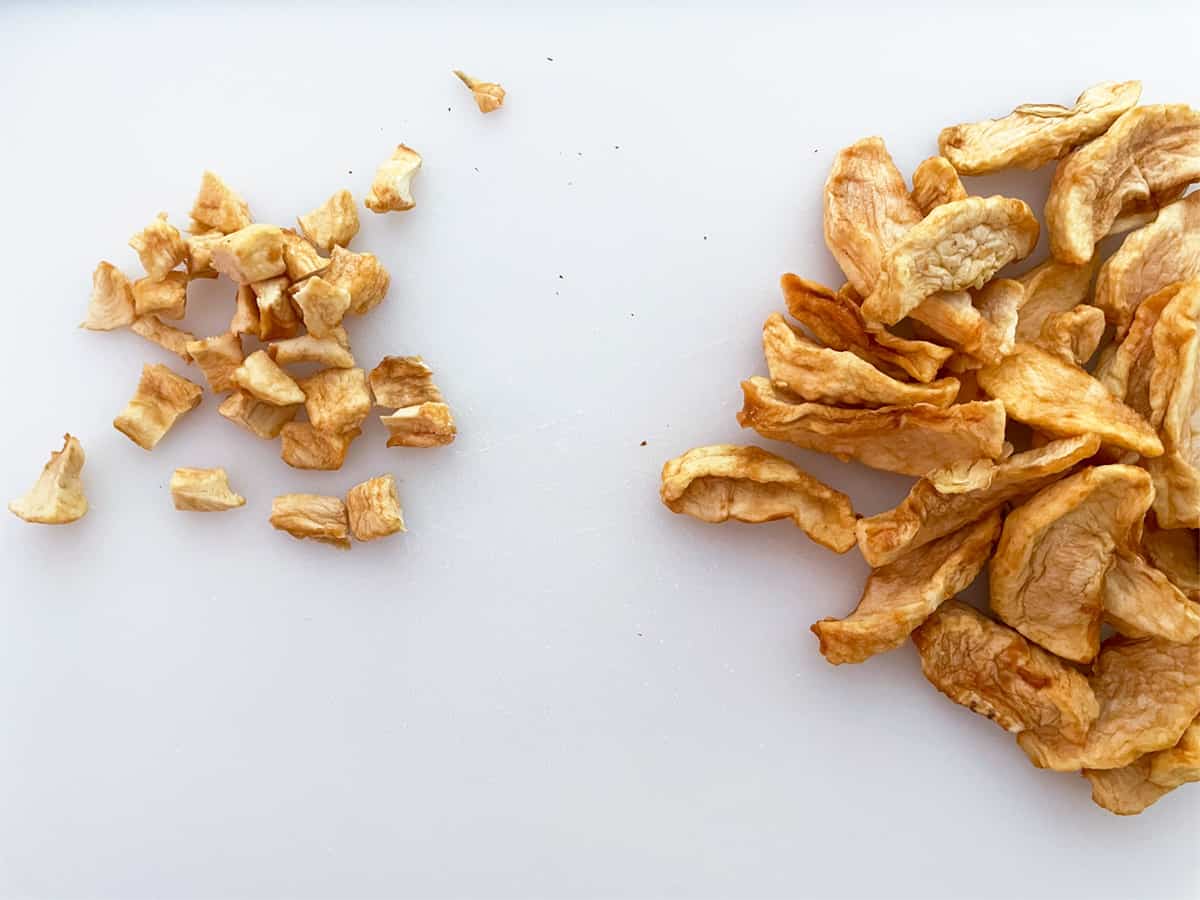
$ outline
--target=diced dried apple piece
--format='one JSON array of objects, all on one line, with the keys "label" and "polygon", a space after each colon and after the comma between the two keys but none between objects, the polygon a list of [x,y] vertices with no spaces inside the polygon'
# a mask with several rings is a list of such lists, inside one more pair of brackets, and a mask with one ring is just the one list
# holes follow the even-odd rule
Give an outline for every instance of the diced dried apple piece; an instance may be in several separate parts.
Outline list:
[{"label": "diced dried apple piece", "polygon": [[1015,631],[989,619],[963,603],[952,600],[945,603],[911,634],[926,678],[946,697],[988,718],[1017,737],[1018,744],[1037,765],[1043,747],[1078,748],[1086,738],[1100,706],[1086,678],[1068,664],[1031,643]]},{"label": "diced dried apple piece", "polygon": [[370,411],[371,401],[365,373],[361,368],[339,369],[323,369],[307,378],[301,379],[299,383],[304,395],[304,403],[309,420],[317,429],[333,433],[345,432],[358,427]]},{"label": "diced dried apple piece", "polygon": [[391,415],[380,416],[380,421],[389,431],[388,447],[401,446],[405,447],[424,448],[447,445],[455,439],[456,427],[448,405],[441,402],[425,402],[395,410]]},{"label": "diced dried apple piece", "polygon": [[370,253],[357,253],[335,246],[329,261],[329,269],[323,276],[331,284],[348,292],[351,299],[349,312],[361,315],[371,310],[385,298],[391,278],[376,256]]},{"label": "diced dried apple piece", "polygon": [[1105,261],[1097,278],[1094,303],[1105,312],[1109,322],[1117,326],[1119,336],[1124,334],[1140,304],[1147,298],[1175,283],[1200,277],[1200,193],[1194,193],[1163,208],[1154,222],[1130,234],[1123,242],[1120,248]]},{"label": "diced dried apple piece", "polygon": [[929,472],[914,485],[905,499],[893,509],[859,520],[856,527],[859,548],[865,560],[873,567],[888,565],[929,542],[955,531],[1015,498],[1033,493],[1060,477],[1076,464],[1095,454],[1100,449],[1100,439],[1094,435],[1084,435],[1050,442],[1039,448],[1016,454],[1001,462],[970,458]]},{"label": "diced dried apple piece", "polygon": [[199,405],[202,397],[202,388],[161,364],[148,364],[143,366],[141,377],[134,395],[125,408],[113,421],[113,426],[145,450],[151,451],[182,415]]},{"label": "diced dried apple piece", "polygon": [[187,274],[189,279],[206,278],[217,278],[217,271],[212,265],[212,255],[215,245],[224,237],[224,233],[215,229],[192,235],[184,239],[187,250]]},{"label": "diced dried apple piece", "polygon": [[1016,338],[1022,341],[1031,341],[1039,337],[1046,320],[1056,313],[1069,311],[1086,302],[1090,283],[1096,267],[1094,260],[1079,266],[1065,264],[1051,258],[1018,278],[1025,288],[1025,299],[1019,310]]},{"label": "diced dried apple piece", "polygon": [[405,211],[413,208],[415,204],[411,191],[412,180],[420,169],[422,161],[421,157],[415,150],[403,144],[399,144],[389,159],[379,166],[365,200],[365,206],[373,212],[380,213],[391,211]]},{"label": "diced dried apple piece", "polygon": [[1104,134],[1079,149],[1057,164],[1045,209],[1051,251],[1057,260],[1080,265],[1092,257],[1095,243],[1108,234],[1114,222],[1132,204],[1159,206],[1176,198],[1178,189],[1200,179],[1200,113],[1184,104],[1139,106],[1121,115]]},{"label": "diced dried apple piece", "polygon": [[1141,83],[1137,81],[1102,83],[1084,90],[1072,108],[1051,104],[1023,104],[1005,117],[949,127],[942,130],[938,138],[940,152],[948,158],[958,172],[968,175],[981,175],[1009,168],[1034,169],[1065,156],[1074,148],[1104,134],[1117,118],[1136,104],[1141,94]]},{"label": "diced dried apple piece", "polygon": [[885,329],[869,330],[856,303],[843,294],[794,275],[786,273],[780,280],[788,311],[815,335],[818,340],[833,350],[851,352],[892,376],[906,375],[922,383],[932,382],[952,351],[948,348],[924,341],[907,339],[892,334]]},{"label": "diced dried apple piece", "polygon": [[763,327],[763,345],[769,372],[776,384],[809,401],[849,406],[906,406],[925,403],[941,407],[949,406],[958,394],[959,382],[952,378],[944,378],[929,384],[914,384],[897,381],[851,352],[832,350],[820,346],[799,334],[776,312],[769,317]]},{"label": "diced dried apple piece", "polygon": [[948,202],[965,199],[968,195],[955,169],[944,156],[934,156],[923,161],[914,172],[912,177],[913,187],[911,195],[912,201],[920,210],[922,215],[926,215],[938,206]]},{"label": "diced dried apple piece", "polygon": [[309,242],[317,248],[327,253],[335,246],[347,246],[359,230],[359,220],[355,205],[350,191],[344,189],[336,192],[321,205],[306,215],[297,218],[300,229]]},{"label": "diced dried apple piece", "polygon": [[93,273],[93,286],[86,319],[80,326],[89,330],[106,331],[128,326],[135,320],[135,310],[131,286],[126,276],[108,261],[101,261]]},{"label": "diced dried apple piece", "polygon": [[361,434],[361,429],[355,428],[339,433],[320,431],[310,423],[290,422],[282,427],[281,459],[292,468],[316,470],[337,470],[342,468],[350,443]]},{"label": "diced dried apple piece", "polygon": [[1050,436],[1065,437],[1090,433],[1098,434],[1107,443],[1135,451],[1145,456],[1159,456],[1163,451],[1162,444],[1147,421],[1115,398],[1094,378],[1084,370],[1032,344],[1018,343],[1013,353],[996,366],[985,367],[977,373],[979,384],[988,395],[1003,402],[1007,415]]},{"label": "diced dried apple piece", "polygon": [[283,253],[284,243],[283,231],[277,226],[265,224],[253,224],[229,234],[215,245],[212,252],[212,265],[219,272],[226,275],[239,284],[250,284],[283,275],[287,268]]},{"label": "diced dried apple piece", "polygon": [[427,402],[443,402],[442,394],[432,380],[433,372],[419,356],[409,357],[386,356],[370,373],[369,380],[376,405],[396,408],[412,406]]},{"label": "diced dried apple piece", "polygon": [[287,292],[289,285],[287,276],[279,276],[250,285],[256,297],[259,320],[259,336],[261,340],[267,341],[294,336],[300,329],[301,317]]},{"label": "diced dried apple piece", "polygon": [[350,305],[350,295],[345,289],[332,285],[320,276],[313,276],[304,280],[294,292],[292,299],[301,310],[305,326],[310,334],[319,338],[328,336],[341,322]]},{"label": "diced dried apple piece", "polygon": [[1154,509],[1159,526],[1170,528],[1200,528],[1200,422],[1196,419],[1200,410],[1200,278],[1186,283],[1167,303],[1154,326],[1152,337],[1153,361],[1148,388],[1151,424],[1157,426],[1165,452],[1160,458],[1145,460],[1145,466],[1153,478],[1156,490]]},{"label": "diced dried apple piece", "polygon": [[225,511],[243,506],[246,500],[230,488],[226,471],[222,468],[191,468],[183,467],[175,469],[170,481],[170,491],[175,508],[182,511],[216,512]]},{"label": "diced dried apple piece", "polygon": [[995,196],[990,198],[970,197],[939,206],[898,240],[883,259],[880,275],[871,294],[863,301],[862,309],[865,319],[888,325],[897,323],[928,297],[939,292],[982,287],[1002,266],[1029,255],[1038,240],[1039,225],[1028,205],[1018,199]]},{"label": "diced dried apple piece", "polygon": [[312,275],[322,273],[330,264],[330,260],[320,256],[315,247],[306,239],[291,229],[283,229],[284,243],[284,256],[287,278],[293,282],[298,282]]},{"label": "diced dried apple piece", "polygon": [[187,258],[187,248],[179,231],[167,222],[166,212],[160,214],[151,224],[130,239],[129,244],[137,253],[144,269],[151,280],[159,280]]},{"label": "diced dried apple piece", "polygon": [[1174,747],[1144,755],[1128,765],[1118,769],[1085,769],[1083,773],[1092,785],[1092,799],[1098,805],[1118,815],[1133,815],[1138,814],[1175,788],[1185,783],[1200,781],[1200,719],[1192,723]]},{"label": "diced dried apple piece", "polygon": [[1114,564],[1105,577],[1102,596],[1105,621],[1127,637],[1153,636],[1186,644],[1200,637],[1200,605],[1189,600],[1169,579],[1140,556],[1127,550],[1118,550]]},{"label": "diced dried apple piece", "polygon": [[762,436],[834,455],[845,462],[853,458],[871,467],[911,475],[921,475],[930,470],[964,458],[1000,457],[1004,442],[1005,418],[1003,405],[997,401],[964,403],[941,408],[925,404],[909,407],[886,407],[878,409],[851,409],[804,402],[775,388],[767,378],[755,377],[743,382],[744,406],[738,417],[739,425],[753,429]]},{"label": "diced dried apple piece", "polygon": [[219,413],[262,439],[273,439],[278,437],[283,427],[294,419],[299,409],[299,404],[280,407],[259,401],[249,394],[240,390],[234,392],[221,403],[218,409]]},{"label": "diced dried apple piece", "polygon": [[824,200],[824,232],[826,244],[854,289],[863,297],[868,296],[874,288],[882,267],[883,258],[909,228],[921,221],[922,213],[912,200],[904,180],[880,138],[871,136],[839,151],[825,185]]},{"label": "diced dried apple piece", "polygon": [[270,522],[273,527],[286,532],[298,539],[310,539],[331,544],[341,549],[350,549],[350,542],[346,508],[341,498],[310,494],[284,494],[273,499]]},{"label": "diced dried apple piece", "polygon": [[1044,321],[1040,335],[1033,342],[1072,365],[1082,366],[1093,356],[1101,341],[1105,328],[1104,313],[1095,306],[1081,305],[1065,312],[1053,313]]},{"label": "diced dried apple piece", "polygon": [[131,326],[131,330],[163,348],[179,356],[182,361],[189,364],[193,361],[187,350],[187,344],[196,339],[193,334],[163,323],[157,316],[150,315],[137,318]]},{"label": "diced dried apple piece", "polygon": [[305,393],[293,378],[281,369],[269,356],[265,351],[259,350],[247,357],[233,372],[231,378],[236,385],[260,401],[281,407],[305,403]]},{"label": "diced dried apple piece", "polygon": [[394,476],[388,474],[372,478],[353,487],[348,491],[346,499],[350,529],[356,540],[365,542],[406,530],[400,505]]},{"label": "diced dried apple piece", "polygon": [[877,654],[896,648],[945,601],[967,588],[984,568],[1000,530],[1002,520],[999,511],[994,510],[980,520],[930,543],[871,573],[857,607],[844,619],[825,618],[811,626],[820,643],[820,652],[832,664],[859,663]]},{"label": "diced dried apple piece", "polygon": [[1046,487],[1009,513],[989,571],[991,608],[998,617],[1046,649],[1074,662],[1089,663],[1099,651],[1103,583],[1119,548],[1134,548],[1140,540],[1141,524],[1155,494],[1147,472],[1131,465],[1092,466]]},{"label": "diced dried apple piece", "polygon": [[210,171],[204,171],[201,186],[191,211],[191,218],[206,229],[216,230],[228,235],[249,226],[252,222],[247,203],[219,177]]},{"label": "diced dried apple piece", "polygon": [[475,79],[460,70],[454,70],[454,73],[472,93],[476,103],[481,113],[489,113],[498,109],[502,106],[506,93],[503,87],[497,83],[485,82]]},{"label": "diced dried apple piece", "polygon": [[186,351],[203,372],[214,394],[236,390],[237,385],[233,378],[233,374],[244,361],[244,354],[240,337],[232,333],[225,334],[187,342]]},{"label": "diced dried apple piece", "polygon": [[1097,658],[1090,682],[1100,706],[1099,714],[1082,746],[1039,746],[1039,765],[1059,771],[1076,771],[1080,769],[1117,769],[1133,763],[1140,755],[1174,747],[1200,711],[1200,641],[1178,643],[1155,637],[1132,639],[1117,635],[1106,640]]},{"label": "diced dried apple piece", "polygon": [[327,368],[353,368],[355,363],[352,353],[333,336],[317,338],[307,334],[271,343],[267,349],[270,356],[281,366],[298,363],[313,362]]},{"label": "diced dried apple piece", "polygon": [[186,311],[186,295],[188,279],[186,273],[177,271],[167,272],[161,279],[144,278],[136,281],[131,285],[136,315],[141,316],[156,314],[173,319],[182,319]]},{"label": "diced dried apple piece", "polygon": [[1161,529],[1151,516],[1146,522],[1143,534],[1142,548],[1154,566],[1165,574],[1173,584],[1192,600],[1200,602],[1200,531],[1193,529]]},{"label": "diced dried apple piece", "polygon": [[9,510],[24,521],[39,524],[67,524],[82,518],[88,510],[88,504],[83,488],[81,472],[85,462],[85,455],[79,440],[66,433],[62,449],[52,454],[34,486],[23,496],[9,503]]},{"label": "diced dried apple piece", "polygon": [[[230,322],[229,331],[236,335],[249,334],[257,338],[261,332],[259,307],[257,297],[251,285],[238,285],[235,301],[236,305],[235,313]],[[282,295],[282,287],[280,293]]]},{"label": "diced dried apple piece", "polygon": [[695,448],[663,465],[660,494],[663,503],[674,512],[688,515],[706,522],[719,523],[731,520],[752,523],[789,519],[817,543],[837,553],[844,553],[854,545],[854,514],[849,497],[824,484],[786,460],[755,447],[715,445]]}]

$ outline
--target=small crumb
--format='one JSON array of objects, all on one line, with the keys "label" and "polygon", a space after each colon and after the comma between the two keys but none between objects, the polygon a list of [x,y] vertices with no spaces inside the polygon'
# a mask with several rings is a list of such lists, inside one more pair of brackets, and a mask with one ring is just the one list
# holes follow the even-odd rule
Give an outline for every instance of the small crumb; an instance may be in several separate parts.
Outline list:
[{"label": "small crumb", "polygon": [[644,636],[642,632],[637,632],[637,636],[640,637]]},{"label": "small crumb", "polygon": [[620,145],[614,145],[614,149],[616,150],[620,150]]},{"label": "small crumb", "polygon": [[547,61],[552,62],[554,61],[553,57],[551,57],[547,56],[546,59]]},{"label": "small crumb", "polygon": [[558,277],[560,280],[564,279],[564,275],[560,274],[559,273]]},{"label": "small crumb", "polygon": [[647,442],[648,443],[645,439],[640,442],[640,446],[647,446]]},{"label": "small crumb", "polygon": [[706,235],[704,235],[703,238],[704,241],[706,241],[708,240],[708,236]]}]

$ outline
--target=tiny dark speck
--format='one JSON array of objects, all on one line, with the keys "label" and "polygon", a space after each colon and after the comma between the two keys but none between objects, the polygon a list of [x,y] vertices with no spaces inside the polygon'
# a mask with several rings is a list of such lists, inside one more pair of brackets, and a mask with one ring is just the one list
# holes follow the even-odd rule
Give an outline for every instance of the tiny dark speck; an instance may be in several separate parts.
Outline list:
[{"label": "tiny dark speck", "polygon": [[352,175],[353,173],[353,171],[352,170],[348,170],[348,174]]},{"label": "tiny dark speck", "polygon": [[546,60],[552,62],[554,61],[553,57],[546,56]]},{"label": "tiny dark speck", "polygon": [[632,311],[630,314],[631,319],[635,317],[635,315]]},{"label": "tiny dark speck", "polygon": [[620,149],[620,145],[614,145],[614,149],[616,150],[618,150]]},{"label": "tiny dark speck", "polygon": [[707,241],[708,237],[709,236],[705,235],[703,236],[703,240]]},{"label": "tiny dark speck", "polygon": [[637,636],[640,637],[644,636],[643,635],[643,633],[641,632],[637,632]]},{"label": "tiny dark speck", "polygon": [[816,148],[814,148],[813,153],[817,153],[820,151]]},{"label": "tiny dark speck", "polygon": [[642,440],[640,443],[640,446],[647,446],[647,442],[646,440]]},{"label": "tiny dark speck", "polygon": [[447,110],[448,112],[452,111],[452,107],[448,107]]},{"label": "tiny dark speck", "polygon": [[478,167],[474,167],[474,171],[478,173],[479,171]]},{"label": "tiny dark speck", "polygon": [[559,273],[558,277],[560,280],[564,279],[564,275],[560,274]]}]

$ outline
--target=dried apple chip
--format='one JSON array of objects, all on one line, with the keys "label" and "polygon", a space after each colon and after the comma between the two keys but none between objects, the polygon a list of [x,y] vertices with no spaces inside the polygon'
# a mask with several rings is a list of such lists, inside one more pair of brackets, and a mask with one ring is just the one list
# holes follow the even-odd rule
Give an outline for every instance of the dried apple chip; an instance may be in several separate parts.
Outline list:
[{"label": "dried apple chip", "polygon": [[331,544],[341,549],[350,549],[349,529],[346,506],[340,498],[310,494],[285,494],[273,499],[270,521],[272,526],[298,539],[309,539]]},{"label": "dried apple chip", "polygon": [[191,218],[199,225],[201,230],[215,230],[227,235],[250,226],[252,222],[247,203],[218,176],[210,171],[205,171],[202,176],[201,186],[191,210]]},{"label": "dried apple chip", "polygon": [[485,114],[499,109],[503,103],[506,93],[503,87],[497,83],[483,82],[473,78],[460,70],[454,70],[454,74],[470,89],[480,111]]},{"label": "dried apple chip", "polygon": [[333,285],[317,274],[304,280],[294,292],[292,299],[301,310],[305,327],[312,336],[319,338],[327,337],[339,326],[350,305],[350,293],[344,289]]},{"label": "dried apple chip", "polygon": [[352,487],[347,494],[346,502],[350,529],[356,540],[366,542],[406,530],[400,505],[394,476],[389,474],[375,477]]},{"label": "dried apple chip", "polygon": [[926,678],[946,697],[996,722],[1002,728],[1017,735],[1018,744],[1036,762],[1041,747],[1078,747],[1085,739],[1100,707],[1090,685],[1081,673],[1002,624],[994,622],[967,605],[952,600],[945,603],[911,634]]},{"label": "dried apple chip", "polygon": [[79,440],[69,434],[65,434],[62,449],[53,453],[34,486],[23,496],[9,503],[9,511],[29,523],[58,525],[71,523],[83,517],[89,508],[83,488],[81,473],[85,463],[85,455]]},{"label": "dried apple chip", "polygon": [[883,260],[880,275],[871,293],[863,302],[862,309],[865,319],[889,325],[898,322],[928,297],[940,292],[982,287],[1004,265],[1027,256],[1037,242],[1039,225],[1028,205],[1018,199],[995,196],[990,198],[970,197],[938,206],[918,224],[909,229],[891,248]]},{"label": "dried apple chip", "polygon": [[1107,320],[1117,326],[1119,336],[1124,334],[1140,304],[1147,298],[1176,283],[1200,277],[1200,193],[1194,193],[1163,208],[1153,223],[1135,231],[1124,240],[1120,248],[1105,261],[1097,278],[1094,303],[1105,312]]},{"label": "dried apple chip", "polygon": [[233,374],[244,361],[244,354],[240,337],[232,332],[199,340],[188,341],[185,346],[186,351],[203,372],[213,393],[222,393],[237,390],[237,384],[233,378]]},{"label": "dried apple chip", "polygon": [[1163,456],[1144,461],[1156,487],[1154,509],[1158,523],[1165,528],[1200,528],[1200,428],[1195,416],[1200,410],[1200,278],[1187,283],[1167,302],[1154,326],[1152,337],[1153,361],[1148,387],[1151,423],[1158,427],[1164,449]]},{"label": "dried apple chip", "polygon": [[161,364],[148,364],[143,366],[141,377],[134,395],[125,408],[113,421],[113,426],[145,450],[151,451],[182,415],[199,405],[202,397],[202,388]]},{"label": "dried apple chip", "polygon": [[170,491],[175,508],[182,511],[219,512],[245,506],[245,499],[230,488],[226,471],[222,468],[184,468],[176,468],[170,480]]},{"label": "dried apple chip", "polygon": [[929,384],[911,384],[893,379],[853,353],[824,348],[802,336],[777,313],[769,317],[763,327],[763,345],[769,372],[776,383],[806,400],[849,406],[906,406],[925,403],[940,407],[950,406],[958,393],[959,383],[955,378],[944,378]]},{"label": "dried apple chip", "polygon": [[1155,567],[1164,573],[1173,584],[1192,600],[1200,602],[1200,532],[1193,529],[1161,529],[1151,516],[1146,522],[1143,533],[1142,549]]},{"label": "dried apple chip", "polygon": [[845,461],[855,459],[871,467],[915,476],[964,458],[999,457],[1003,450],[1005,423],[1003,405],[996,401],[963,403],[941,408],[925,404],[909,407],[885,407],[878,409],[852,409],[805,402],[774,387],[767,378],[755,377],[743,382],[744,405],[738,416],[739,425],[753,429],[762,436],[831,454]]},{"label": "dried apple chip", "polygon": [[1095,306],[1081,305],[1069,311],[1054,313],[1044,321],[1040,335],[1032,342],[1072,365],[1082,366],[1093,356],[1101,341],[1105,328],[1104,313]]},{"label": "dried apple chip", "polygon": [[442,402],[424,402],[398,409],[388,415],[380,416],[380,421],[389,431],[388,447],[398,446],[420,448],[449,445],[455,439],[457,431],[449,406]]},{"label": "dried apple chip", "polygon": [[1184,104],[1139,106],[1121,115],[1103,135],[1076,150],[1057,165],[1045,209],[1051,251],[1057,260],[1082,265],[1092,257],[1095,243],[1109,233],[1115,221],[1132,205],[1159,206],[1176,197],[1179,188],[1200,179],[1200,113]]},{"label": "dried apple chip", "polygon": [[87,329],[107,331],[131,325],[135,318],[135,308],[130,284],[126,276],[108,261],[101,261],[93,273],[93,286],[86,319],[80,326]]},{"label": "dried apple chip", "polygon": [[357,211],[350,191],[344,189],[334,193],[323,204],[297,220],[303,234],[313,246],[327,253],[335,246],[347,246],[359,230],[359,221]]},{"label": "dried apple chip", "polygon": [[391,278],[376,256],[370,253],[355,253],[335,245],[329,261],[329,269],[323,276],[329,283],[348,292],[350,296],[349,313],[363,315],[379,304],[385,298]]},{"label": "dried apple chip", "polygon": [[1018,279],[1025,288],[1025,298],[1019,310],[1016,340],[1033,341],[1041,335],[1045,321],[1054,314],[1071,310],[1086,302],[1089,288],[1095,269],[1095,260],[1076,266],[1050,259],[1027,272]]},{"label": "dried apple chip", "polygon": [[950,349],[926,341],[906,339],[892,334],[885,329],[868,330],[857,304],[843,294],[792,274],[784,274],[780,281],[789,313],[811,331],[821,343],[834,350],[851,352],[883,371],[893,375],[907,375],[922,383],[933,381],[941,367],[952,353]]},{"label": "dried apple chip", "polygon": [[285,424],[294,420],[300,405],[276,406],[259,401],[248,393],[238,390],[225,399],[218,408],[219,413],[261,439],[273,439],[278,437]]},{"label": "dried apple chip", "polygon": [[282,230],[277,226],[265,224],[253,224],[229,234],[215,245],[212,252],[212,266],[219,272],[226,275],[239,284],[250,284],[286,274],[287,267],[284,257],[285,240]]},{"label": "dried apple chip", "polygon": [[320,431],[310,423],[291,422],[282,426],[281,434],[281,459],[292,468],[315,470],[337,470],[342,467],[350,444],[361,434],[361,429],[353,428],[345,432],[335,433]]},{"label": "dried apple chip", "polygon": [[411,190],[412,181],[420,169],[422,161],[420,154],[404,144],[399,144],[389,159],[379,166],[364,202],[366,207],[375,213],[384,213],[390,211],[405,211],[413,208],[415,204]]},{"label": "dried apple chip", "polygon": [[235,300],[235,313],[230,322],[229,331],[236,335],[249,334],[257,338],[261,335],[260,315],[257,297],[251,285],[238,285]]},{"label": "dried apple chip", "polygon": [[325,369],[299,381],[303,391],[305,408],[311,423],[318,429],[333,433],[347,432],[358,427],[370,411],[371,400],[365,372],[359,368],[344,369]]},{"label": "dried apple chip", "polygon": [[1124,337],[1119,344],[1111,345],[1101,356],[1096,365],[1094,375],[1108,391],[1148,421],[1152,414],[1150,403],[1150,379],[1154,370],[1153,334],[1161,313],[1184,285],[1180,283],[1172,285],[1146,299],[1139,306]]},{"label": "dried apple chip", "polygon": [[921,221],[922,213],[912,200],[904,180],[880,138],[871,136],[838,152],[825,185],[824,200],[824,233],[826,244],[854,289],[864,298],[872,292],[882,269],[883,259],[894,244],[914,225]]},{"label": "dried apple chip", "polygon": [[386,356],[371,372],[369,378],[371,389],[377,405],[388,407],[408,407],[427,402],[443,402],[442,394],[432,380],[433,372],[419,356],[407,357]]},{"label": "dried apple chip", "polygon": [[948,202],[965,199],[968,195],[953,165],[944,156],[934,156],[923,161],[914,172],[912,177],[913,187],[911,195],[912,201],[920,210],[922,215],[926,215],[938,206]]},{"label": "dried apple chip", "polygon": [[686,514],[706,522],[718,523],[732,520],[753,523],[789,518],[815,542],[837,553],[844,553],[854,545],[854,514],[849,498],[812,477],[788,461],[758,448],[729,445],[715,445],[693,449],[663,465],[660,493],[663,503],[674,512]]},{"label": "dried apple chip", "polygon": [[1050,442],[1039,448],[1016,454],[1000,462],[983,459],[969,459],[929,472],[914,485],[905,499],[893,509],[859,520],[856,527],[859,548],[865,560],[873,567],[884,566],[930,542],[955,531],[1015,498],[1033,493],[1060,477],[1072,467],[1096,453],[1101,445],[1096,435],[1084,435]]},{"label": "dried apple chip", "polygon": [[960,174],[981,175],[1009,168],[1034,169],[1064,156],[1074,148],[1104,134],[1117,118],[1135,105],[1141,95],[1141,83],[1137,81],[1101,83],[1085,90],[1071,108],[1053,104],[1023,104],[1003,118],[953,126],[943,129],[938,138],[940,151]]},{"label": "dried apple chip", "polygon": [[1148,754],[1119,769],[1087,769],[1082,772],[1092,785],[1092,799],[1098,805],[1118,815],[1131,815],[1138,814],[1175,788],[1185,783],[1200,781],[1200,719],[1192,723],[1174,747]]},{"label": "dried apple chip", "polygon": [[1118,549],[1134,547],[1140,540],[1141,523],[1155,495],[1148,474],[1140,468],[1126,465],[1093,466],[1045,487],[1009,514],[989,570],[991,607],[998,617],[1046,649],[1074,662],[1089,663],[1099,650],[1103,584]]},{"label": "dried apple chip", "polygon": [[216,278],[218,273],[212,265],[212,252],[218,242],[224,237],[224,233],[215,229],[192,235],[184,239],[187,251],[186,265],[187,269],[187,276],[189,280],[200,278]]},{"label": "dried apple chip", "polygon": [[184,363],[191,363],[192,359],[186,348],[189,342],[195,340],[195,336],[190,333],[164,323],[156,316],[151,315],[137,318],[130,327],[132,331],[166,350],[177,355]]},{"label": "dried apple chip", "polygon": [[1137,554],[1124,550],[1118,550],[1114,563],[1105,578],[1102,595],[1105,621],[1125,636],[1134,638],[1152,636],[1183,643],[1200,638],[1200,604],[1193,603],[1162,573]]},{"label": "dried apple chip", "polygon": [[166,212],[160,214],[153,222],[130,239],[129,244],[137,253],[144,269],[151,280],[160,280],[187,258],[187,248],[179,231],[167,222]]},{"label": "dried apple chip", "polygon": [[306,395],[299,385],[271,359],[265,351],[259,350],[251,354],[235,369],[230,377],[233,383],[260,401],[281,407],[305,403]]},{"label": "dried apple chip", "polygon": [[877,654],[896,648],[945,601],[953,597],[970,585],[984,568],[1001,528],[1002,517],[997,509],[977,521],[923,546],[889,564],[874,570],[868,578],[861,598],[855,610],[844,619],[826,618],[813,625],[812,630],[819,640],[821,653],[832,664],[859,663]]},{"label": "dried apple chip", "polygon": [[250,284],[255,296],[258,310],[258,335],[261,340],[268,341],[294,336],[300,330],[301,316],[288,294],[289,282],[286,276],[279,276]]},{"label": "dried apple chip", "polygon": [[356,365],[353,356],[348,347],[339,341],[337,337],[345,335],[344,329],[340,329],[325,338],[317,338],[308,334],[271,343],[267,349],[272,359],[281,366],[299,363],[312,362],[327,368],[352,368]]},{"label": "dried apple chip", "polygon": [[1012,353],[998,365],[985,367],[977,375],[979,384],[988,395],[1003,402],[1007,415],[1051,436],[1064,437],[1092,433],[1098,434],[1106,443],[1135,451],[1145,456],[1159,456],[1163,451],[1162,444],[1147,421],[1115,398],[1094,378],[1084,370],[1035,345],[1019,342]]},{"label": "dried apple chip", "polygon": [[976,305],[971,295],[964,291],[939,293],[927,298],[909,313],[909,318],[941,340],[947,341],[963,353],[975,358],[982,364],[994,364],[1000,362],[1006,353],[1011,351],[1013,341],[1011,317],[1007,311],[1022,299],[1006,284],[1002,294],[996,297],[991,305],[996,308],[987,310],[991,314],[1002,313],[1003,322],[991,322]]},{"label": "dried apple chip", "polygon": [[1076,771],[1080,769],[1117,769],[1131,764],[1142,755],[1174,747],[1200,711],[1200,641],[1178,643],[1155,637],[1132,639],[1117,635],[1106,640],[1097,658],[1090,682],[1100,706],[1099,714],[1081,746],[1037,746],[1041,766],[1061,771]]}]

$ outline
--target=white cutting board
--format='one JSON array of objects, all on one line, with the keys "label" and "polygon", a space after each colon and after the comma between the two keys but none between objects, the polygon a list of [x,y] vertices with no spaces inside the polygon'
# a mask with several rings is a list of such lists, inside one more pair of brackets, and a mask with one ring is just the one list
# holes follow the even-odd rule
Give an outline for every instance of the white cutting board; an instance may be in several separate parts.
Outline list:
[{"label": "white cutting board", "polygon": [[[787,524],[709,526],[667,513],[656,499],[661,461],[699,443],[754,440],[735,425],[740,378],[763,371],[758,336],[784,270],[836,282],[820,233],[821,186],[835,149],[868,134],[883,134],[906,173],[933,150],[938,129],[1033,101],[1067,102],[1093,81],[1142,77],[1147,101],[1200,101],[1187,43],[1200,26],[1200,11],[1006,10],[984,15],[952,3],[918,12],[841,3],[824,12],[643,13],[329,7],[112,4],[91,12],[8,6],[0,11],[1,246],[5,247],[2,496],[22,494],[68,428],[85,445],[91,513],[73,528],[37,528],[0,518],[0,896],[41,898],[664,897],[1176,898],[1200,895],[1200,790],[1181,790],[1139,818],[1120,820],[1092,806],[1084,779],[1034,770],[1007,734],[935,693],[908,647],[856,667],[829,667],[807,626],[853,608],[866,570],[856,551],[835,558]],[[372,421],[340,473],[299,472],[218,415],[211,394],[149,455],[111,428],[145,361],[178,362],[131,334],[79,331],[94,265],[102,257],[136,271],[126,239],[162,208],[183,226],[202,169],[211,167],[244,193],[258,219],[286,223],[343,186],[362,197],[375,166],[402,140],[424,153],[415,212],[364,219],[356,246],[379,254],[394,275],[386,304],[349,328],[359,360],[419,352],[430,362],[459,422],[460,438],[444,451],[385,450],[383,429]],[[410,533],[341,553],[274,532],[266,522],[272,495],[290,491],[334,492],[385,470],[397,475]],[[248,506],[225,516],[175,513],[165,485],[178,466],[226,466]],[[909,481],[773,445],[875,513],[901,497]],[[505,85],[509,104],[485,119],[449,71],[456,66]],[[213,334],[232,313],[231,288],[193,297],[193,329]],[[972,190],[1014,192],[1040,205],[1048,174],[973,182]]]}]

